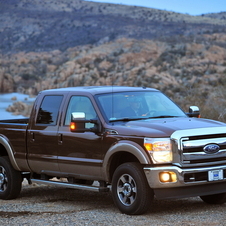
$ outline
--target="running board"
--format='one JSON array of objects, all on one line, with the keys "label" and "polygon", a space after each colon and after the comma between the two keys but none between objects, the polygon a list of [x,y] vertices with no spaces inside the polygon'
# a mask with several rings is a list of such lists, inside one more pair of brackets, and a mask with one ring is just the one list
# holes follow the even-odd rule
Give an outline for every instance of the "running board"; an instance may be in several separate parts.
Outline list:
[{"label": "running board", "polygon": [[39,179],[31,179],[31,182],[34,183],[44,184],[58,186],[69,188],[77,189],[82,190],[92,191],[99,192],[107,192],[111,190],[107,187],[101,187],[89,185],[77,184],[68,183],[64,182],[52,181],[43,180]]}]

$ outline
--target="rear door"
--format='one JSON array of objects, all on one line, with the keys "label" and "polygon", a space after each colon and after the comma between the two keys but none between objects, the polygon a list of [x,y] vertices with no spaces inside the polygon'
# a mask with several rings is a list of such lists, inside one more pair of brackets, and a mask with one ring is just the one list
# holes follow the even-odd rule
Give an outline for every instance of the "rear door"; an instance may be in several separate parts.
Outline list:
[{"label": "rear door", "polygon": [[28,136],[27,140],[28,148],[28,161],[29,165],[33,172],[40,173],[46,173],[51,175],[53,171],[54,172],[59,171],[57,159],[58,153],[58,141],[57,134],[60,117],[59,114],[65,95],[57,94],[53,94],[49,95],[44,95],[39,97],[39,101],[35,108],[35,112],[32,114],[36,116],[31,121],[30,127],[28,130]]}]

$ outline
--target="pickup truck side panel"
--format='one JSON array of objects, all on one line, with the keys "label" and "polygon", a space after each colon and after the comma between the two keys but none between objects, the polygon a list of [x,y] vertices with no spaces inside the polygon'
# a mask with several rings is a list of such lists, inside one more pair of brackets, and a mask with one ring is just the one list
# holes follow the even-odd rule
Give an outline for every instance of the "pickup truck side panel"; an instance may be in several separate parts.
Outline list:
[{"label": "pickup truck side panel", "polygon": [[90,175],[90,179],[93,178],[100,178],[101,171],[100,170],[102,163],[102,161],[96,150],[100,150],[102,141],[101,137],[92,132],[78,133],[72,133],[68,131],[68,127],[61,127],[59,131],[59,137],[62,137],[62,142],[59,146],[58,161],[60,170],[63,175],[69,175],[77,177],[83,176],[88,177],[86,176]]},{"label": "pickup truck side panel", "polygon": [[[72,176],[76,178],[97,179],[101,179],[101,169],[103,156],[102,151],[102,133],[98,134],[90,131],[72,133],[69,128],[71,113],[75,111],[80,111],[86,113],[86,118],[89,119],[98,117],[97,113],[89,97],[84,95],[77,95],[74,93],[68,95],[65,102],[69,104],[63,107],[67,110],[64,110],[61,115],[62,116],[58,133],[58,158],[59,168],[62,175],[67,176]],[[88,123],[87,126],[88,127],[94,126],[94,124]]]},{"label": "pickup truck side panel", "polygon": [[0,134],[1,134],[0,138],[0,142],[6,150],[11,162],[15,169],[22,171],[28,171],[29,169],[27,162],[26,154],[26,137],[27,123],[25,122],[29,121],[26,118],[23,122],[25,123],[20,122],[18,124],[16,120],[14,121],[17,123],[7,123],[5,120],[5,123],[1,123],[0,128]]},{"label": "pickup truck side panel", "polygon": [[54,172],[59,172],[58,162],[57,158],[58,154],[58,140],[57,135],[59,119],[59,111],[65,95],[54,94],[50,95],[42,96],[41,93],[39,101],[35,107],[39,106],[41,107],[35,110],[35,117],[31,119],[30,127],[28,129],[28,139],[27,144],[28,158],[28,163],[32,171],[38,173],[43,173],[54,174]]},{"label": "pickup truck side panel", "polygon": [[[104,179],[107,181],[111,181],[111,176],[112,178],[110,167],[115,158],[117,158],[119,157],[118,161],[120,161],[120,157],[122,157],[126,149],[126,153],[130,153],[132,157],[133,156],[142,164],[151,164],[151,162],[147,154],[141,146],[140,146],[136,143],[132,141],[126,140],[120,140],[116,142],[115,143],[115,144],[109,148],[104,157],[103,164]],[[107,140],[111,140],[112,138],[110,134],[109,134],[104,138],[105,140],[104,144],[105,143],[107,143]]]}]

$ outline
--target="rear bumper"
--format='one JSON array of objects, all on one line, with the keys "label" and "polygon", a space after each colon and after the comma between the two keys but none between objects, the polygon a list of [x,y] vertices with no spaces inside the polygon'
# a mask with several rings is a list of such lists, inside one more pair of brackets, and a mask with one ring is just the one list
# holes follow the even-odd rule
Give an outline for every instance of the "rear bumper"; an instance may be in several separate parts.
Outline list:
[{"label": "rear bumper", "polygon": [[[201,168],[183,169],[179,167],[175,166],[165,166],[161,167],[144,167],[144,170],[149,186],[154,190],[156,198],[160,199],[173,198],[179,198],[195,196],[209,195],[213,194],[222,193],[226,192],[226,166],[205,167]],[[159,174],[163,172],[174,172],[177,176],[177,180],[174,182],[161,182],[159,178]],[[208,171],[223,170],[223,178],[220,180],[209,181],[208,176]]]}]

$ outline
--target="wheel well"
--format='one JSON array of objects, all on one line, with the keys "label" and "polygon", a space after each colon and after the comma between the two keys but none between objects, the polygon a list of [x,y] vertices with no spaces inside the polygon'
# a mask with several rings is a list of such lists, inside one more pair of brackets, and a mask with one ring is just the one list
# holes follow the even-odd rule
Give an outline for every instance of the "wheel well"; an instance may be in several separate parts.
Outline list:
[{"label": "wheel well", "polygon": [[124,151],[116,153],[113,157],[112,157],[109,169],[110,182],[112,180],[113,174],[117,167],[122,164],[128,162],[139,162],[139,161],[133,154],[126,152],[122,152]]},{"label": "wheel well", "polygon": [[0,156],[8,156],[8,154],[5,148],[1,143],[0,145]]}]

